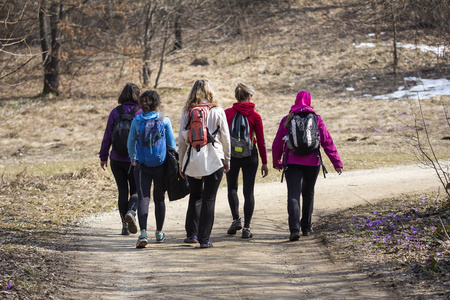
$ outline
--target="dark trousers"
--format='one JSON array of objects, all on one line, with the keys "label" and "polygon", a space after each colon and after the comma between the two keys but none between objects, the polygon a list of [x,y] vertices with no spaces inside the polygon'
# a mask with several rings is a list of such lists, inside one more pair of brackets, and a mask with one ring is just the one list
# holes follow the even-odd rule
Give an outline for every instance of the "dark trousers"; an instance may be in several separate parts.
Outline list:
[{"label": "dark trousers", "polygon": [[216,196],[223,174],[223,167],[210,175],[204,176],[199,180],[189,176],[187,177],[190,185],[190,194],[185,225],[186,232],[188,237],[192,235],[197,235],[200,244],[205,244],[209,241],[214,221],[214,215]]},{"label": "dark trousers", "polygon": [[165,192],[164,189],[164,165],[156,167],[148,167],[138,164],[135,167],[135,176],[138,195],[138,219],[140,230],[147,230],[147,224],[150,199],[150,193],[153,182],[153,197],[155,208],[156,230],[161,231],[164,223],[166,210],[165,206],[164,197]]},{"label": "dark trousers", "polygon": [[258,167],[259,160],[258,159],[258,153],[257,148],[253,149],[250,157],[242,158],[231,158],[230,169],[226,174],[228,190],[228,200],[233,219],[234,220],[239,219],[239,209],[238,186],[239,172],[242,168],[243,184],[244,206],[244,227],[248,228],[250,225],[255,206],[254,193],[254,189],[255,179]]},{"label": "dark trousers", "polygon": [[[292,232],[307,231],[311,231],[311,223],[314,201],[314,188],[320,170],[320,166],[308,166],[289,164],[285,173],[288,193],[287,206],[289,218],[289,227],[291,234]],[[300,221],[300,195],[301,193],[303,206]]]},{"label": "dark trousers", "polygon": [[133,171],[133,167],[130,162],[125,162],[110,160],[110,166],[118,188],[118,204],[119,212],[123,223],[124,217],[128,210],[132,210],[136,211],[137,207],[137,203],[138,197],[136,190],[136,185]]}]

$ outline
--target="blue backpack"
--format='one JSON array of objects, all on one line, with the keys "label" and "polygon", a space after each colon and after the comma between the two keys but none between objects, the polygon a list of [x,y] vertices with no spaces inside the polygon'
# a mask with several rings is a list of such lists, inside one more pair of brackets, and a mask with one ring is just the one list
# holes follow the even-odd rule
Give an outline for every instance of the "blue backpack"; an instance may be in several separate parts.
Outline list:
[{"label": "blue backpack", "polygon": [[164,163],[166,156],[166,143],[164,122],[163,121],[165,116],[161,116],[157,119],[149,119],[141,121],[140,127],[138,133],[136,137],[137,142],[136,145],[136,149],[137,161],[142,164],[148,167],[156,167],[161,165]]}]

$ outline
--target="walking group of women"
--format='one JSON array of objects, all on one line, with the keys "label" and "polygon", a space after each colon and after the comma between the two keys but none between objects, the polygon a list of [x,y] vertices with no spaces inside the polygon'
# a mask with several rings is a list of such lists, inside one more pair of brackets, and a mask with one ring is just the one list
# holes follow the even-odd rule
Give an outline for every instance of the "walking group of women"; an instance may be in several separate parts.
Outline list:
[{"label": "walking group of women", "polygon": [[[256,91],[250,86],[241,82],[235,89],[235,97],[237,101],[232,107],[225,110],[219,107],[211,84],[207,79],[200,79],[194,83],[182,110],[178,140],[179,166],[180,176],[188,180],[190,189],[185,225],[186,234],[185,243],[199,243],[201,248],[213,247],[210,237],[214,221],[216,195],[224,173],[226,174],[229,204],[233,220],[227,232],[232,235],[242,229],[242,238],[252,238],[250,227],[255,205],[254,186],[260,158],[262,162],[261,173],[264,178],[268,175],[267,154],[261,116],[255,110],[255,105],[251,100]],[[146,91],[141,95],[138,86],[130,83],[125,86],[117,101],[126,113],[134,113],[127,144],[129,156],[122,156],[111,148],[114,124],[119,120],[119,108],[114,108],[110,113],[100,151],[101,166],[104,170],[110,157],[110,166],[118,187],[118,206],[123,226],[122,234],[136,233],[139,225],[140,234],[135,247],[142,248],[148,244],[147,227],[151,188],[153,183],[153,200],[155,204],[155,217],[156,223],[155,242],[164,242],[166,238],[163,228],[165,218],[164,185],[164,166],[148,167],[141,164],[136,159],[136,134],[142,121],[148,119],[162,119],[164,124],[166,144],[177,149],[170,119],[157,112],[162,100],[156,91]],[[272,146],[273,167],[279,171],[286,165],[285,172],[287,187],[287,206],[289,219],[290,241],[297,241],[301,235],[308,235],[312,232],[311,219],[313,208],[315,183],[319,173],[321,161],[316,154],[300,155],[293,153],[285,154],[291,150],[284,146],[288,130],[287,125],[294,114],[301,112],[315,112],[311,106],[311,95],[307,92],[301,90],[287,116],[282,119]],[[237,111],[247,117],[253,147],[249,157],[239,158],[231,156],[229,127]],[[211,108],[207,114],[206,125],[209,132],[214,133],[212,142],[205,145],[199,149],[190,146],[188,131],[191,108],[202,106]],[[317,114],[317,122],[320,135],[320,145],[331,161],[337,173],[341,175],[343,165],[332,139],[321,117]],[[244,218],[243,223],[239,213],[238,180],[241,169],[243,178]],[[302,209],[300,214],[300,194],[302,198]]]}]

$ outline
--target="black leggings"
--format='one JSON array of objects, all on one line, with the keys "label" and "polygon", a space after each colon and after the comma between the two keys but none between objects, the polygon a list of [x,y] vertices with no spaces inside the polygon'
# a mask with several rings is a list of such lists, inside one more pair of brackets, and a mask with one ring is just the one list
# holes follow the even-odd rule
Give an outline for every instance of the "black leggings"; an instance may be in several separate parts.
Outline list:
[{"label": "black leggings", "polygon": [[[289,164],[285,173],[288,193],[287,206],[289,218],[289,226],[290,232],[299,232],[301,227],[302,231],[311,231],[311,220],[313,211],[314,197],[314,188],[320,170],[320,166],[308,166]],[[302,196],[302,205],[303,203],[301,218],[300,222],[300,193]]]},{"label": "black leggings", "polygon": [[164,189],[164,165],[156,167],[148,167],[138,164],[137,164],[134,171],[135,173],[136,183],[138,194],[138,216],[139,226],[141,230],[147,230],[147,224],[150,199],[150,194],[152,183],[153,181],[153,198],[155,205],[156,230],[161,231],[164,223],[166,210],[165,206],[164,197],[165,192]]},{"label": "black leggings", "polygon": [[205,244],[209,241],[214,221],[214,215],[216,196],[223,174],[223,167],[212,174],[198,179],[188,176],[188,179],[190,187],[190,194],[185,226],[187,236],[197,235],[200,244]]},{"label": "black leggings", "polygon": [[133,166],[128,162],[123,162],[114,160],[110,160],[110,164],[111,170],[114,176],[118,189],[118,204],[119,212],[123,223],[124,217],[128,210],[137,210],[137,202],[138,196],[137,196],[135,180],[133,170]]},{"label": "black leggings", "polygon": [[259,160],[258,159],[258,152],[256,148],[253,148],[250,157],[242,158],[231,158],[230,169],[226,174],[228,190],[228,200],[232,215],[233,220],[239,219],[239,209],[238,186],[239,172],[242,168],[243,182],[244,208],[244,227],[248,228],[250,225],[255,206],[254,193],[254,189],[255,179],[258,167]]}]

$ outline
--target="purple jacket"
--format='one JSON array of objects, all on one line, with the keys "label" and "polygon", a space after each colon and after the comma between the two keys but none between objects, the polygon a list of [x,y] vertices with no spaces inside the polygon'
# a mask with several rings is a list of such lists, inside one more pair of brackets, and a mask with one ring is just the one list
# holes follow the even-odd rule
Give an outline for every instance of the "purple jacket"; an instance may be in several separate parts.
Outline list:
[{"label": "purple jacket", "polygon": [[[343,166],[342,162],[330,134],[326,128],[325,124],[320,116],[317,114],[317,119],[320,136],[320,144],[324,151],[327,155],[335,168],[342,168]],[[275,138],[272,145],[273,168],[282,167],[284,164],[285,157],[284,148],[284,142],[283,138],[288,135],[288,128],[285,127],[285,123],[288,116],[285,116],[281,121]],[[288,158],[287,164],[294,164],[310,166],[319,166],[320,162],[316,154],[314,153],[307,155],[298,155],[294,153],[287,147],[287,151],[290,151]],[[292,107],[290,111],[292,113],[309,112],[316,113],[310,105],[311,101],[309,93],[301,91],[297,96],[296,103]]]},{"label": "purple jacket", "polygon": [[[111,148],[112,141],[112,132],[115,124],[118,120],[119,116],[119,113],[115,107],[110,113],[105,131],[100,150],[99,155],[101,161],[107,161],[109,156],[113,160],[125,162],[130,162],[130,158],[128,156],[124,157],[119,155]],[[133,102],[126,102],[122,104],[125,111],[123,112],[127,113],[131,111],[137,104]],[[140,108],[135,115],[136,116],[142,113],[142,111]],[[111,149],[111,153],[109,150]]]}]

